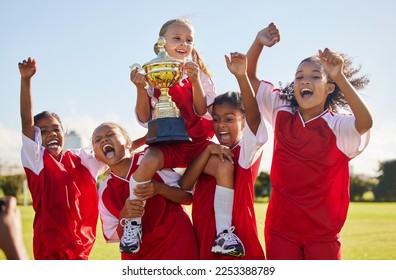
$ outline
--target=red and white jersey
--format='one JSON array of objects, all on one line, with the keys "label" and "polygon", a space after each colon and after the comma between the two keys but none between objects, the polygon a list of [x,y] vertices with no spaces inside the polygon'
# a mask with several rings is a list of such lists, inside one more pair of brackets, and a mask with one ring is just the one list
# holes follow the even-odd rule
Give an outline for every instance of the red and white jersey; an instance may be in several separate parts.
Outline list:
[{"label": "red and white jersey", "polygon": [[[186,260],[198,258],[198,252],[196,240],[190,219],[182,205],[172,202],[160,195],[155,195],[146,201],[145,208],[145,212],[142,218],[143,235],[140,250],[133,254],[121,253],[121,259],[150,260]],[[122,178],[111,173],[103,183],[99,186],[99,208],[104,238],[108,242],[119,242],[120,238],[116,230],[119,224],[119,215],[121,210],[129,196],[129,179],[138,166],[143,154],[134,154],[132,160],[130,169],[126,178]],[[170,186],[179,187],[178,182],[181,176],[174,171],[169,169],[163,169],[155,174],[154,179]]]},{"label": "red and white jersey", "polygon": [[272,192],[267,212],[265,227],[269,230],[285,236],[321,241],[331,241],[336,240],[345,221],[349,204],[349,160],[360,154],[367,145],[369,140],[369,131],[361,136],[355,128],[355,116],[345,114],[335,114],[327,110],[315,118],[305,122],[298,111],[294,112],[288,102],[279,98],[279,90],[274,90],[273,85],[267,82],[262,81],[256,96],[261,112],[274,129],[274,149],[270,176],[272,184]]},{"label": "red and white jersey", "polygon": [[96,188],[96,179],[99,174],[105,171],[106,166],[96,160],[93,155],[82,149],[63,151],[59,162],[43,147],[40,129],[35,126],[35,142],[22,134],[23,143],[21,153],[22,162],[26,175],[29,189],[31,193],[35,213],[34,224],[33,249],[35,259],[87,259],[96,238],[96,228],[98,216],[98,202]]},{"label": "red and white jersey", "polygon": [[[234,157],[235,164],[234,175],[234,197],[232,219],[232,225],[236,227],[234,232],[241,240],[245,248],[245,255],[242,259],[266,259],[258,237],[257,224],[254,207],[254,184],[258,174],[263,148],[263,144],[267,141],[268,135],[263,118],[255,136],[246,124],[242,140],[232,150]],[[216,186],[216,181],[214,177],[202,174],[195,185],[192,208],[192,216],[194,229],[198,240],[200,259],[241,259],[223,255],[211,253],[211,249],[216,236],[216,230],[214,210],[214,197]]]}]

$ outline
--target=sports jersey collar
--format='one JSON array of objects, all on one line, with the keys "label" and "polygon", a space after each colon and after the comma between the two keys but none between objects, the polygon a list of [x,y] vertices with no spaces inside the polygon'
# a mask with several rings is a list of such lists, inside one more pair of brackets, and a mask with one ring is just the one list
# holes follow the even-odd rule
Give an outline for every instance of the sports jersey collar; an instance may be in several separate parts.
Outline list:
[{"label": "sports jersey collar", "polygon": [[242,139],[242,137],[230,150],[232,151],[233,150],[238,146],[239,146],[240,142],[241,144]]},{"label": "sports jersey collar", "polygon": [[131,172],[132,168],[133,167],[135,163],[134,162],[135,158],[133,154],[132,158],[129,168],[128,172],[127,173],[127,177],[125,178],[121,177],[117,175],[111,171],[110,174],[113,178],[116,178],[123,181],[129,182],[130,177],[131,177],[133,172]]},{"label": "sports jersey collar", "polygon": [[322,112],[322,113],[315,117],[305,122],[304,121],[302,116],[299,110],[297,110],[297,112],[303,126],[304,127],[310,122],[311,122],[319,118],[320,118],[327,113],[329,113],[329,111],[327,108],[326,110]]}]

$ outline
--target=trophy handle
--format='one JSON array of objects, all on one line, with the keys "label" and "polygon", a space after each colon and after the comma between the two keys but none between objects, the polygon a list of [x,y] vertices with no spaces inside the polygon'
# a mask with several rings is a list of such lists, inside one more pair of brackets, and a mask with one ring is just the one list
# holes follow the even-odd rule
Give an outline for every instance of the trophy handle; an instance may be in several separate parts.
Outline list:
[{"label": "trophy handle", "polygon": [[183,80],[189,77],[188,76],[185,72],[184,69],[184,67],[185,63],[190,61],[192,60],[186,59],[183,64],[182,69],[182,76],[179,82],[180,87],[181,86],[184,86]]},{"label": "trophy handle", "polygon": [[135,68],[138,68],[139,73],[141,70],[142,72],[142,68],[140,64],[136,63],[135,63],[130,66],[129,67],[132,72]]},{"label": "trophy handle", "polygon": [[[136,63],[132,64],[130,67],[129,65],[130,71],[133,71],[136,67],[138,70],[138,72],[142,72],[143,69],[142,68],[140,64]],[[149,86],[149,85],[146,81],[146,85],[145,88],[146,90]]]}]

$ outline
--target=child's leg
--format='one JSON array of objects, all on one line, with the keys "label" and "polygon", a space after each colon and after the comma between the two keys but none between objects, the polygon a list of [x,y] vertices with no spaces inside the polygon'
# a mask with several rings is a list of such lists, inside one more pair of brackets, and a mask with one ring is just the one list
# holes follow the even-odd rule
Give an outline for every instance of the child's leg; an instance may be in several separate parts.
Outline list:
[{"label": "child's leg", "polygon": [[[164,159],[162,151],[158,149],[154,148],[150,148],[146,150],[146,151],[138,167],[132,175],[129,182],[130,190],[130,199],[138,199],[135,194],[134,191],[137,185],[146,183],[150,182],[156,171],[161,170],[163,166]],[[139,224],[141,224],[141,218],[135,218],[134,220]]]},{"label": "child's leg", "polygon": [[[130,199],[140,199],[135,195],[134,191],[137,185],[145,183],[150,182],[156,171],[162,169],[163,163],[163,155],[161,151],[155,148],[150,148],[146,150],[146,151],[138,167],[132,175],[129,181]],[[120,251],[126,253],[134,253],[139,252],[142,235],[142,221],[141,217],[137,218],[133,218],[122,221],[124,228],[124,232],[120,242]]]},{"label": "child's leg", "polygon": [[214,198],[214,207],[216,226],[217,237],[212,248],[212,252],[230,255],[239,257],[244,256],[244,248],[241,241],[233,232],[234,228],[232,225],[232,218],[234,195],[234,167],[232,163],[228,161],[221,162],[220,158],[217,156],[211,156],[205,168],[204,173],[214,176],[217,183]]},{"label": "child's leg", "polygon": [[[142,181],[144,182],[138,182],[134,180],[133,175],[132,175],[129,181],[129,185],[130,197],[129,195],[130,200],[134,200],[139,198],[135,195],[134,190],[135,189],[137,185],[147,183],[148,183],[152,180]],[[142,218],[140,217],[136,217],[138,218],[130,218],[130,220],[135,222],[140,225],[141,225],[142,221]],[[143,207],[145,206],[146,202],[147,201],[143,201]]]},{"label": "child's leg", "polygon": [[156,172],[157,171],[162,169],[164,165],[164,156],[161,150],[154,147],[151,147],[146,150],[144,155],[139,164],[139,166],[132,175],[135,181],[141,183],[145,181],[150,181]]},{"label": "child's leg", "polygon": [[214,208],[216,224],[216,229],[217,235],[231,228],[232,222],[233,198],[234,200],[234,189],[221,186],[221,185],[217,184],[216,187],[214,199]]},{"label": "child's leg", "polygon": [[218,156],[215,155],[210,157],[205,167],[204,172],[205,173],[212,176],[216,178],[216,187],[214,199],[214,209],[216,221],[216,228],[217,234],[229,229],[231,227],[234,192],[234,181],[233,176],[234,167],[232,163],[227,160],[222,163]]}]

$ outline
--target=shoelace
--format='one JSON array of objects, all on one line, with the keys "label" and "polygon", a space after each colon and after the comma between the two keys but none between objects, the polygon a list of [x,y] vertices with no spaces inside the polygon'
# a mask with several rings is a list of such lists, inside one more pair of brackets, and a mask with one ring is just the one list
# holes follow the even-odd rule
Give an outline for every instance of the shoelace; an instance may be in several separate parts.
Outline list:
[{"label": "shoelace", "polygon": [[223,237],[225,240],[226,241],[230,243],[228,244],[237,244],[238,242],[236,238],[236,235],[232,233],[235,229],[235,227],[233,226],[231,226],[224,235]]},{"label": "shoelace", "polygon": [[126,243],[130,243],[137,238],[141,241],[141,238],[140,229],[139,225],[134,225],[132,224],[132,220],[130,219],[123,218],[120,222],[120,224],[124,227],[124,231],[123,238]]}]

